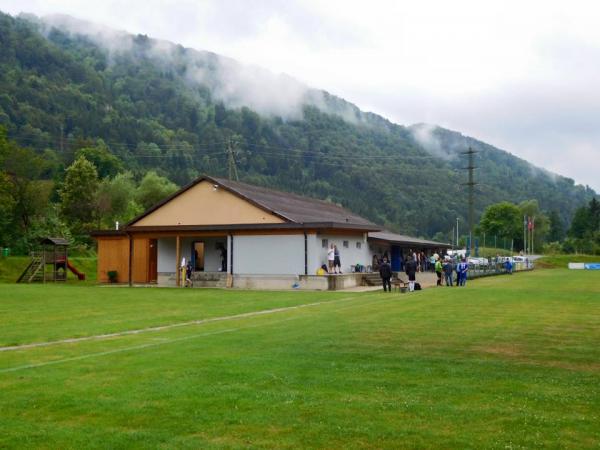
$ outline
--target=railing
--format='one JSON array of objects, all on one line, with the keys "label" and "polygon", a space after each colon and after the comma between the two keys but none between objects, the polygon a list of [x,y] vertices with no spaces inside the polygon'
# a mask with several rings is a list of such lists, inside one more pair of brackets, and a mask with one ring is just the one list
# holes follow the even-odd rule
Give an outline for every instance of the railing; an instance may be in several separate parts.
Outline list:
[{"label": "railing", "polygon": [[504,262],[498,262],[492,261],[487,264],[479,264],[469,263],[468,278],[472,279],[481,277],[498,275],[524,271],[533,270],[534,266],[532,261],[512,263],[512,267],[510,272],[506,267]]}]

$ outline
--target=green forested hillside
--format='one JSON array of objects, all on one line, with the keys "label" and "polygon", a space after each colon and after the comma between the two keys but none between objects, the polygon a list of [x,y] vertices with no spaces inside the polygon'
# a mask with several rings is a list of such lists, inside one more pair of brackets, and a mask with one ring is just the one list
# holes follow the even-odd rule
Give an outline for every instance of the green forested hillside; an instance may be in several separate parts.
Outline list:
[{"label": "green forested hillside", "polygon": [[[594,192],[560,176],[552,176],[513,156],[484,143],[441,128],[426,130],[436,143],[432,150],[422,139],[422,127],[404,127],[360,110],[343,100],[320,91],[305,89],[295,99],[299,109],[294,113],[267,113],[244,106],[244,92],[231,94],[232,84],[225,85],[228,71],[242,70],[235,62],[208,52],[201,52],[139,36],[116,34],[107,42],[49,26],[35,18],[15,18],[0,13],[0,125],[6,127],[9,138],[36,153],[42,160],[35,175],[52,194],[48,197],[56,203],[66,168],[84,148],[89,159],[96,163],[100,177],[110,177],[129,169],[136,181],[152,169],[181,186],[201,174],[227,175],[227,148],[233,147],[241,180],[331,200],[388,227],[405,233],[431,237],[438,232],[449,233],[456,217],[466,217],[464,159],[458,154],[470,145],[479,150],[477,180],[481,183],[477,199],[477,215],[489,204],[502,200],[517,202],[537,198],[543,210],[559,210],[566,222],[577,208],[594,196]],[[273,97],[271,84],[258,85],[258,93]],[[107,154],[117,157],[108,162]]]}]

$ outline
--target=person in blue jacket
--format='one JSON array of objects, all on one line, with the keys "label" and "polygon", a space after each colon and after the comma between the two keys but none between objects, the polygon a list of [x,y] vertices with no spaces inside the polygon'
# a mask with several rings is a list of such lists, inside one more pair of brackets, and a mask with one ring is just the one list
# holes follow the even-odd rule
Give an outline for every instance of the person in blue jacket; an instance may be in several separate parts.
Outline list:
[{"label": "person in blue jacket", "polygon": [[466,284],[468,268],[468,265],[465,258],[462,258],[460,263],[457,266],[457,273],[459,286],[465,286]]},{"label": "person in blue jacket", "polygon": [[446,257],[444,260],[443,266],[443,270],[445,277],[446,286],[452,287],[453,283],[453,266],[452,262],[450,258]]},{"label": "person in blue jacket", "polygon": [[511,262],[508,258],[505,262],[505,267],[506,271],[508,274],[512,274],[512,269],[513,267]]}]

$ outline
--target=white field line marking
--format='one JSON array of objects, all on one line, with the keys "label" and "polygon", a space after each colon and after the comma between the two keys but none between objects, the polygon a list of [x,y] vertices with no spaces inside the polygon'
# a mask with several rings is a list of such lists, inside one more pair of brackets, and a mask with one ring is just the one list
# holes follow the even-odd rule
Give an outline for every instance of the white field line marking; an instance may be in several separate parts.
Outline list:
[{"label": "white field line marking", "polygon": [[[0,369],[0,374],[41,367],[82,360],[91,358],[105,356],[135,350],[141,350],[151,348],[198,338],[240,331],[246,329],[256,328],[298,319],[307,316],[296,316],[269,322],[251,325],[198,334],[177,338],[169,339],[159,342],[155,342],[106,351],[86,354],[77,356],[39,363],[12,367],[3,369]],[[297,309],[306,306],[312,306],[320,304],[326,304],[349,300],[355,297],[333,301],[299,305],[292,308]],[[358,307],[367,306],[366,302],[344,307],[337,310],[345,310]]]},{"label": "white field line marking", "polygon": [[[228,333],[248,328],[258,327],[259,324],[242,327],[232,328],[211,332],[202,333],[179,338],[175,338],[159,342],[144,344],[106,351],[86,354],[74,357],[66,358],[40,363],[13,367],[5,369],[0,369],[0,374],[9,372],[46,366],[92,358],[98,356],[103,356],[135,350],[139,350],[192,339],[202,337]],[[269,323],[278,323],[293,319],[289,318]]]},{"label": "white field line marking", "polygon": [[210,323],[251,317],[282,312],[289,311],[301,308],[310,307],[350,300],[360,297],[354,296],[331,301],[319,302],[298,305],[257,311],[253,311],[229,316],[224,316],[177,323],[145,328],[98,335],[75,338],[69,338],[61,340],[0,347],[0,352],[9,351],[20,350],[62,344],[75,343],[92,340],[99,340],[143,333],[160,331],[174,328],[195,325],[200,325]]}]

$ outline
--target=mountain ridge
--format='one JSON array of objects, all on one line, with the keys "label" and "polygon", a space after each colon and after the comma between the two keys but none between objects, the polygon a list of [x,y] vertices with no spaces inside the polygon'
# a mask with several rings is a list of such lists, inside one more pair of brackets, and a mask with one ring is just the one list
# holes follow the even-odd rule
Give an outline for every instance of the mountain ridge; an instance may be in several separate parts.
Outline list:
[{"label": "mountain ridge", "polygon": [[[7,69],[0,78],[5,94],[0,97],[0,123],[7,127],[12,138],[67,165],[78,147],[93,145],[100,139],[134,173],[155,169],[182,185],[202,172],[222,177],[226,172],[227,147],[234,140],[242,180],[333,201],[394,230],[430,237],[437,232],[449,232],[456,217],[466,217],[463,160],[457,155],[472,145],[478,153],[480,191],[475,205],[479,215],[488,204],[507,199],[515,202],[536,198],[544,210],[559,209],[566,223],[575,209],[595,195],[594,191],[562,176],[548,173],[528,162],[484,142],[438,126],[398,125],[377,114],[361,111],[356,105],[326,92],[309,88],[308,104],[297,88],[290,96],[301,102],[295,116],[282,114],[291,98],[270,99],[260,93],[286,91],[289,80],[271,83],[257,82],[255,71],[233,75],[225,69],[220,55],[168,43],[171,60],[156,57],[156,41],[145,36],[125,34],[128,38],[127,48],[112,52],[86,36],[69,33],[47,24],[41,29],[43,19],[0,17],[3,43],[0,64]],[[248,99],[276,109],[276,114],[261,114],[243,103]],[[13,34],[22,40],[10,39]]]}]

